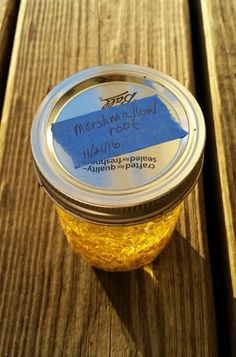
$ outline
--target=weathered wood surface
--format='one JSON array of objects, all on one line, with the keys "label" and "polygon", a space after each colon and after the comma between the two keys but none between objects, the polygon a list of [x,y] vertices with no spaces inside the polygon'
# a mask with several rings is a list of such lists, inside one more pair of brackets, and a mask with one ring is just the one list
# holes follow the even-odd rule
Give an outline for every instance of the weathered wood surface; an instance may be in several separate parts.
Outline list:
[{"label": "weathered wood surface", "polygon": [[11,29],[11,26],[13,14],[15,10],[16,4],[17,2],[14,0],[1,0],[0,5],[0,70],[2,67],[2,63],[6,49],[8,45],[9,33]]},{"label": "weathered wood surface", "polygon": [[60,227],[52,203],[38,187],[33,170],[30,149],[30,129],[33,116],[41,100],[54,85],[67,76],[86,67],[107,63],[133,63],[147,65],[166,72],[179,80],[190,89],[194,89],[192,66],[188,5],[186,0],[113,1],[33,0],[22,0],[19,15],[2,119],[0,142],[2,153],[0,160],[0,194],[1,210],[0,233],[1,240],[0,277],[0,322],[1,326],[0,343],[0,356],[128,356],[217,356],[217,351],[214,306],[210,276],[203,194],[201,182],[186,201],[183,213],[171,243],[149,268],[149,272],[143,269],[130,273],[116,274],[107,273],[93,269],[71,251]]},{"label": "weathered wood surface", "polygon": [[236,33],[236,5],[235,1],[231,0],[225,2],[210,0],[202,0],[201,3],[208,69],[211,100],[213,117],[213,121],[209,135],[213,137],[215,149],[213,153],[219,175],[218,188],[218,194],[220,197],[220,205],[222,208],[220,220],[222,227],[221,239],[223,244],[226,261],[224,267],[226,275],[226,279],[229,286],[228,293],[229,308],[230,308],[229,314],[231,322],[232,343],[234,344],[234,353],[236,349],[236,342],[235,338],[236,334],[236,167],[235,163],[236,153],[236,123],[235,119],[236,91],[236,47],[235,43]]},{"label": "weathered wood surface", "polygon": [[15,30],[14,26],[16,18],[18,6],[18,0],[1,0],[0,3],[0,109],[1,111],[2,99],[4,92],[4,85],[7,74],[8,62],[10,58],[10,51],[12,39],[14,35],[14,30]]}]

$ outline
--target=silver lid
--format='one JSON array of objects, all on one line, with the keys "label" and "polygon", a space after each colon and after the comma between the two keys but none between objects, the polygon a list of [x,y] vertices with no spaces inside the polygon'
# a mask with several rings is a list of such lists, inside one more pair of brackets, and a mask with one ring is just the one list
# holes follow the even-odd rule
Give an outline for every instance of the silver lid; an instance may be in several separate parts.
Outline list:
[{"label": "silver lid", "polygon": [[[32,150],[37,174],[40,182],[50,197],[60,206],[71,213],[83,219],[104,224],[132,224],[145,221],[164,212],[173,207],[187,195],[193,187],[201,171],[205,138],[205,128],[204,119],[199,106],[193,96],[178,82],[165,74],[149,68],[135,65],[120,64],[99,66],[88,69],[75,74],[58,84],[46,97],[39,108],[33,121],[31,137]],[[184,138],[171,141],[105,160],[97,161],[79,168],[74,167],[72,160],[52,137],[51,125],[53,123],[130,101],[144,98],[155,95],[165,104],[174,118],[188,134]]]}]

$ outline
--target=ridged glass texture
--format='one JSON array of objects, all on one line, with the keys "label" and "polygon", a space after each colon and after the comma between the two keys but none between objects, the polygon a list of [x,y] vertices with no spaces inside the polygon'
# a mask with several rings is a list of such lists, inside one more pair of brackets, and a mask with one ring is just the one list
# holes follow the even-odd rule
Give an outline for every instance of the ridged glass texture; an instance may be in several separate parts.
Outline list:
[{"label": "ridged glass texture", "polygon": [[108,271],[126,271],[139,268],[153,261],[169,241],[173,232],[181,210],[181,203],[176,207],[167,213],[148,222],[136,225],[126,226],[108,226],[87,222],[74,217],[62,209],[56,206],[58,215],[69,243],[75,252],[85,258],[88,263],[95,267]]}]

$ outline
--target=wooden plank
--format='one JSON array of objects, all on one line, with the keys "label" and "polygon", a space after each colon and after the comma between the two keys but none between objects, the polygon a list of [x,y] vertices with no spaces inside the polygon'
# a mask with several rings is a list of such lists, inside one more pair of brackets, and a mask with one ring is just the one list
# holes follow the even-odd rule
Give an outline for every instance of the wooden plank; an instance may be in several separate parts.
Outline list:
[{"label": "wooden plank", "polygon": [[201,0],[201,4],[206,50],[211,99],[212,105],[213,121],[209,135],[211,135],[216,150],[212,153],[215,161],[219,176],[218,187],[219,204],[222,208],[220,220],[222,227],[221,237],[223,249],[225,254],[225,267],[226,279],[228,284],[229,318],[230,316],[233,350],[235,354],[236,342],[235,338],[236,334],[236,170],[235,166],[236,148],[236,135],[235,114],[236,92],[236,49],[235,45],[236,31],[236,10],[235,1],[231,0],[225,2],[209,0]]},{"label": "wooden plank", "polygon": [[189,356],[217,356],[217,351],[214,305],[209,267],[203,193],[201,182],[186,201],[183,213],[171,243],[150,267],[129,273],[117,274],[107,273],[93,269],[71,251],[64,237],[52,203],[38,187],[33,170],[29,136],[33,116],[40,102],[50,88],[70,74],[89,66],[106,63],[133,63],[148,65],[173,75],[193,91],[193,80],[188,5],[186,0],[111,1],[101,0],[80,0],[33,1],[22,0],[20,10],[3,114],[3,124],[1,128],[0,145],[3,149],[0,161],[0,191],[1,213],[0,234],[1,238],[0,279],[1,298],[0,303],[1,334],[0,339],[0,356],[12,355],[23,356]]},{"label": "wooden plank", "polygon": [[1,111],[4,93],[10,56],[12,46],[12,42],[14,35],[16,18],[19,4],[19,0],[1,0],[0,3],[0,109]]},{"label": "wooden plank", "polygon": [[0,50],[0,68],[2,68],[2,63],[4,59],[4,55],[7,47],[8,47],[8,41],[10,34],[12,19],[15,9],[17,2],[14,0],[1,0],[0,5],[0,45],[1,43]]}]

